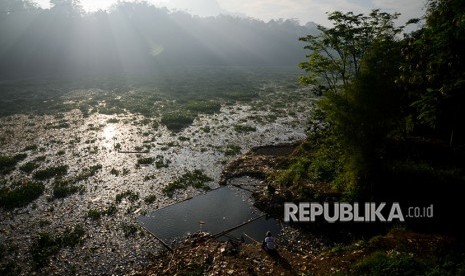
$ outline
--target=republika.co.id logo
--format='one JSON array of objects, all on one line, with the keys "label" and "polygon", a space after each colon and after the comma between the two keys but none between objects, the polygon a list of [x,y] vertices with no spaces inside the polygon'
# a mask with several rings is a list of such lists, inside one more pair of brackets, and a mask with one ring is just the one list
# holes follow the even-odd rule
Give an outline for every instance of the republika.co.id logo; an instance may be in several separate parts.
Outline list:
[{"label": "republika.co.id logo", "polygon": [[319,219],[323,219],[329,223],[340,222],[396,222],[394,221],[404,222],[406,218],[433,218],[433,204],[426,206],[419,206],[402,209],[398,201],[391,204],[383,202],[379,203],[369,202],[360,204],[358,203],[313,203],[305,202],[297,204],[288,202],[284,204],[284,222],[314,222]]}]

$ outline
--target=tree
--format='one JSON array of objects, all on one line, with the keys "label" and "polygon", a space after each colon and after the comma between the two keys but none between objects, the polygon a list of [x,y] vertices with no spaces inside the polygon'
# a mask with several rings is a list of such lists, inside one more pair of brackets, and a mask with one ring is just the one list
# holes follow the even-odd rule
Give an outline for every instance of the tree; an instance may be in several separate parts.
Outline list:
[{"label": "tree", "polygon": [[430,128],[429,135],[438,136],[448,140],[451,145],[465,141],[465,130],[463,120],[465,116],[465,53],[462,48],[465,43],[465,2],[458,0],[431,0],[428,4],[428,9],[425,17],[426,23],[425,27],[407,37],[403,51],[403,57],[404,61],[399,78],[399,82],[409,94],[414,108],[413,113],[417,120],[417,125]]},{"label": "tree", "polygon": [[331,128],[330,137],[326,141],[324,146],[338,149],[339,154],[340,170],[334,182],[352,197],[371,197],[373,184],[378,182],[378,175],[381,170],[384,157],[384,149],[391,138],[405,131],[403,121],[405,117],[403,95],[401,90],[395,82],[398,75],[398,68],[400,64],[400,43],[391,39],[374,42],[360,61],[360,72],[343,89],[343,93],[327,93],[326,97],[320,101],[319,107],[325,113],[325,121]]},{"label": "tree", "polygon": [[37,9],[37,4],[30,0],[2,0],[0,3],[0,14],[8,14],[14,12],[20,12]]},{"label": "tree", "polygon": [[[307,62],[300,63],[300,67],[308,73],[300,80],[306,85],[314,85],[318,93],[325,93],[324,97],[318,102],[316,112],[320,117],[315,123],[324,126],[322,136],[309,133],[309,137],[318,137],[319,141],[311,141],[316,145],[311,154],[314,158],[309,166],[309,175],[319,181],[330,182],[346,194],[349,199],[363,198],[368,199],[372,194],[372,188],[382,168],[383,152],[390,138],[404,131],[404,97],[396,81],[401,60],[400,47],[401,43],[398,35],[404,27],[395,27],[393,22],[399,15],[384,13],[374,10],[369,15],[335,12],[328,15],[333,24],[333,28],[318,27],[321,32],[319,36],[308,36],[300,39],[309,43],[305,48],[312,51]],[[322,179],[320,175],[329,175],[329,178]]]},{"label": "tree", "polygon": [[308,75],[300,77],[300,82],[306,85],[313,85],[316,93],[321,94],[327,91],[337,92],[341,87],[346,85],[360,72],[360,62],[363,57],[374,41],[391,40],[402,31],[403,27],[394,27],[394,21],[400,15],[396,13],[392,14],[373,10],[368,16],[361,14],[356,15],[352,12],[342,13],[338,11],[330,13],[328,19],[335,25],[331,28],[327,28],[320,25],[317,27],[320,32],[319,36],[308,35],[299,39],[300,40],[309,43],[304,48],[310,50],[310,54],[306,56],[308,60],[299,64],[300,68],[305,70]]},{"label": "tree", "polygon": [[81,5],[79,0],[50,0],[50,3],[52,7],[51,10],[56,12],[67,17],[72,17],[81,15],[84,11]]}]

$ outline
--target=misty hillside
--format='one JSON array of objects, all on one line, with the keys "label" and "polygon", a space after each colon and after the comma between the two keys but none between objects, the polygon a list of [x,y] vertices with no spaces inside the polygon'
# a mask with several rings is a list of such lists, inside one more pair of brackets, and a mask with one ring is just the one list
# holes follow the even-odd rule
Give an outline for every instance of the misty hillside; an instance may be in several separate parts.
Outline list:
[{"label": "misty hillside", "polygon": [[297,65],[306,55],[298,38],[316,31],[316,25],[311,22],[303,26],[292,20],[279,20],[266,23],[255,19],[225,16],[201,18],[181,12],[173,12],[144,3],[120,3],[107,12],[86,13],[73,1],[59,1],[50,9],[40,9],[24,1],[11,0],[0,4],[0,73],[3,79],[17,76],[74,75],[101,73],[146,73],[166,65],[221,65],[264,66]]}]

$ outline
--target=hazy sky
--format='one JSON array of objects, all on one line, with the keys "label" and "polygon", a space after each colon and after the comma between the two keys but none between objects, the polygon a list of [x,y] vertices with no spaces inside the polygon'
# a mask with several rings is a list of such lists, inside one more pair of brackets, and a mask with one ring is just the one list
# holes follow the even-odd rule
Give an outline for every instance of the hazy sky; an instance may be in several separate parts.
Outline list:
[{"label": "hazy sky", "polygon": [[[327,24],[326,16],[326,12],[335,10],[361,12],[365,13],[374,8],[379,8],[385,11],[392,12],[396,11],[402,13],[401,21],[416,17],[423,16],[426,0],[146,0],[159,6],[165,6],[172,9],[184,10],[202,16],[217,15],[221,13],[237,14],[249,16],[267,21],[271,19],[286,18],[293,18],[298,19],[302,24],[311,21],[325,25]],[[105,9],[118,1],[116,0],[80,0],[81,3],[85,10],[90,11],[94,11],[100,9]],[[43,7],[49,7],[49,0],[34,0]]]}]

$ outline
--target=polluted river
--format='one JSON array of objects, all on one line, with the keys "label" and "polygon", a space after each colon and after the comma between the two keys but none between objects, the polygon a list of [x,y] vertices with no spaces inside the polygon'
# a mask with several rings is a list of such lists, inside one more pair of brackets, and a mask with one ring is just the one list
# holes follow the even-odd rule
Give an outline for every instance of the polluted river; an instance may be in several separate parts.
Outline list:
[{"label": "polluted river", "polygon": [[[170,131],[156,116],[148,117],[127,111],[112,115],[96,113],[86,114],[77,109],[50,115],[28,115],[16,114],[0,118],[2,130],[0,152],[4,156],[19,156],[16,167],[2,174],[2,185],[10,189],[29,181],[40,182],[44,188],[42,194],[29,204],[17,208],[0,208],[0,240],[3,252],[2,263],[22,263],[20,273],[27,276],[36,270],[45,275],[95,274],[127,274],[135,268],[146,266],[153,255],[164,249],[163,242],[171,246],[176,239],[201,229],[224,239],[228,235],[221,235],[222,231],[247,221],[255,221],[227,234],[239,236],[245,231],[255,238],[269,228],[280,231],[279,221],[272,220],[252,206],[250,192],[228,186],[222,187],[218,184],[225,164],[254,147],[295,142],[305,138],[308,112],[295,112],[309,109],[312,103],[307,91],[297,88],[292,90],[293,101],[286,104],[285,108],[273,108],[288,98],[289,89],[278,88],[250,102],[223,103],[219,111],[212,114],[199,114],[192,124],[179,131]],[[207,216],[175,217],[189,209],[194,214],[203,213]],[[236,199],[228,205],[217,206],[223,198]],[[149,219],[159,215],[160,225]],[[240,217],[234,217],[234,209],[240,210]],[[187,180],[179,188],[180,179]],[[171,209],[178,203],[180,210]],[[157,231],[161,237],[153,236]],[[245,179],[252,182],[261,180]],[[54,168],[50,174],[48,168]]]}]

